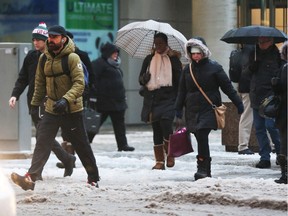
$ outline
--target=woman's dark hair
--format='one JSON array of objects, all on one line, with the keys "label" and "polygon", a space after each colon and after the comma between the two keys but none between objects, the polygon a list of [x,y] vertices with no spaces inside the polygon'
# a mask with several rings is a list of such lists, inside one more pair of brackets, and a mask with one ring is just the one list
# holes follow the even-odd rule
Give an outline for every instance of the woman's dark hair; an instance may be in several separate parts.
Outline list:
[{"label": "woman's dark hair", "polygon": [[155,33],[154,38],[154,39],[157,38],[162,38],[168,45],[168,38],[166,34],[159,32],[160,33]]}]

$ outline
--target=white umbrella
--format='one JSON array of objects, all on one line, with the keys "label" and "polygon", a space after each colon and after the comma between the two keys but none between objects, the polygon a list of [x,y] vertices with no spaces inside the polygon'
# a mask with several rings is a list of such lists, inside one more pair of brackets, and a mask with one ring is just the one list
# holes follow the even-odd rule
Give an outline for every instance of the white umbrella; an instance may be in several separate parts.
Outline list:
[{"label": "white umbrella", "polygon": [[117,36],[115,41],[115,45],[121,48],[126,52],[133,57],[141,58],[145,58],[149,54],[150,54],[153,47],[154,34],[160,32],[166,34],[168,38],[168,44],[171,49],[181,52],[181,62],[187,62],[187,59],[185,57],[185,44],[187,40],[184,35],[175,29],[168,23],[159,22],[152,20],[147,21],[137,22],[133,22],[124,26],[117,32]]}]

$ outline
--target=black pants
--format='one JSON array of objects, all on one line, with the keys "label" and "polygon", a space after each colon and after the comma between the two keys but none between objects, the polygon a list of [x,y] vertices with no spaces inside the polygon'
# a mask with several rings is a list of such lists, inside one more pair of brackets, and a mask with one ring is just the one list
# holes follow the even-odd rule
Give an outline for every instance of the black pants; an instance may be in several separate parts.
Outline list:
[{"label": "black pants", "polygon": [[108,117],[110,117],[112,124],[116,141],[117,143],[117,147],[121,149],[123,147],[127,145],[128,145],[126,134],[125,117],[125,110],[120,110],[122,111],[101,111],[100,126],[106,121]]},{"label": "black pants", "polygon": [[[57,141],[55,138],[52,143],[52,145],[51,149],[59,160],[63,163],[65,163],[67,160],[69,156],[69,155],[61,146]],[[36,138],[37,140],[38,128],[41,122],[41,117],[40,119],[39,115],[31,115],[32,120],[36,130]],[[39,170],[38,176],[39,175],[41,175],[42,171],[43,170]]]},{"label": "black pants", "polygon": [[38,126],[36,141],[36,144],[30,168],[28,172],[30,174],[36,174],[43,169],[50,155],[51,149],[58,131],[60,127],[66,133],[69,138],[79,157],[88,175],[88,182],[96,181],[95,182],[99,181],[99,176],[98,169],[94,155],[88,140],[84,126],[82,112],[75,113],[63,115],[53,115],[49,113],[45,112],[43,118]]},{"label": "black pants", "polygon": [[169,135],[173,133],[173,120],[167,119],[161,119],[158,121],[152,122],[153,136],[154,145],[158,145],[163,144],[163,139],[168,140],[169,140]]},{"label": "black pants", "polygon": [[209,135],[211,131],[211,129],[200,129],[193,133],[197,141],[198,151],[198,156],[205,157],[203,158],[208,158],[210,157],[209,140]]}]

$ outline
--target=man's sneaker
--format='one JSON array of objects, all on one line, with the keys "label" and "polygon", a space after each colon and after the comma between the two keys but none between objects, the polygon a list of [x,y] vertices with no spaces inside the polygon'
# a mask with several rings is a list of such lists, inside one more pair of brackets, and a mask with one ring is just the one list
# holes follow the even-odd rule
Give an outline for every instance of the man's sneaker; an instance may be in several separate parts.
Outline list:
[{"label": "man's sneaker", "polygon": [[253,150],[252,152],[249,148],[238,152],[239,155],[250,155],[254,154]]},{"label": "man's sneaker", "polygon": [[94,187],[99,188],[98,182],[87,182],[88,184]]},{"label": "man's sneaker", "polygon": [[256,164],[256,168],[264,169],[267,168],[271,168],[271,162],[267,160],[260,160],[259,163]]},{"label": "man's sneaker", "polygon": [[33,182],[29,174],[28,173],[24,176],[21,176],[16,173],[13,172],[11,175],[11,178],[13,182],[22,188],[22,189],[26,191],[27,190],[34,190],[35,184],[35,182]]},{"label": "man's sneaker", "polygon": [[73,172],[74,164],[75,166],[76,157],[73,155],[69,155],[69,160],[63,165],[65,166],[64,177],[69,176],[71,176]]},{"label": "man's sneaker", "polygon": [[127,145],[124,146],[119,148],[118,147],[118,151],[133,151],[136,149],[134,147]]}]

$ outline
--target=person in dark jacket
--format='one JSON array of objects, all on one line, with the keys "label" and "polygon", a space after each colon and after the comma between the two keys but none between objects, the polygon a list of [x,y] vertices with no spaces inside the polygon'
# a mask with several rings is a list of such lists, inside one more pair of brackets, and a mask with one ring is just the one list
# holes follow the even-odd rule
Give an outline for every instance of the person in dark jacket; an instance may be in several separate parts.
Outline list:
[{"label": "person in dark jacket", "polygon": [[[28,53],[24,60],[23,65],[19,73],[19,75],[12,92],[12,95],[9,101],[9,106],[14,109],[16,102],[27,86],[28,86],[27,99],[27,103],[30,114],[34,125],[36,129],[36,137],[37,135],[37,129],[41,119],[41,112],[31,112],[31,103],[34,92],[35,77],[39,56],[44,52],[45,48],[45,42],[48,37],[48,31],[45,23],[41,22],[32,32],[32,39],[35,49],[28,52]],[[71,165],[71,161],[75,161],[77,159],[73,155],[67,154],[55,139],[52,146],[52,150],[60,161],[62,162],[64,169],[65,167],[65,172],[64,176],[71,176],[73,169],[73,165]],[[37,180],[42,180],[42,169],[35,178]],[[43,109],[44,103],[42,107]]]},{"label": "person in dark jacket", "polygon": [[128,145],[126,134],[125,117],[125,112],[127,108],[126,97],[126,92],[125,87],[123,81],[123,72],[120,68],[119,49],[114,45],[110,43],[106,43],[101,49],[101,56],[97,60],[92,62],[92,65],[95,76],[95,95],[97,100],[96,103],[96,108],[99,113],[101,113],[100,126],[105,122],[108,117],[111,119],[113,127],[118,149],[118,151],[133,151],[136,149],[133,147]]},{"label": "person in dark jacket", "polygon": [[287,58],[287,54],[288,42],[286,41],[283,45],[281,49],[281,53],[282,65],[280,72],[277,77],[278,78],[272,78],[272,87],[275,94],[275,95],[279,96],[281,100],[280,105],[280,110],[278,114],[275,119],[275,123],[277,128],[279,129],[281,140],[280,148],[280,152],[278,156],[277,155],[277,160],[279,164],[281,167],[281,177],[274,182],[278,183],[282,183],[287,184],[287,71],[288,67]]},{"label": "person in dark jacket", "polygon": [[[139,84],[146,88],[143,94],[143,105],[141,115],[141,121],[152,124],[154,147],[154,152],[156,163],[152,169],[158,169],[162,170],[165,169],[165,153],[168,154],[169,137],[173,132],[173,121],[175,117],[175,110],[174,106],[177,94],[179,78],[181,73],[182,67],[180,60],[180,53],[174,50],[170,49],[167,35],[160,33],[156,33],[154,36],[154,48],[151,54],[144,59],[139,76]],[[175,163],[174,157],[167,156],[166,163],[166,167],[173,167]]]},{"label": "person in dark jacket", "polygon": [[[209,145],[209,140],[208,140],[211,130],[217,130],[217,124],[214,110],[213,108],[199,90],[192,78],[190,72],[189,65],[186,65],[182,72],[179,84],[179,89],[176,104],[177,117],[180,119],[183,107],[185,107],[185,120],[188,131],[194,134],[197,141],[198,149],[197,161],[198,167],[197,171],[194,176],[196,180],[207,177],[211,177],[211,161]],[[238,109],[238,114],[242,114],[244,109],[243,103],[232,85],[230,80],[220,64],[210,59],[209,58],[211,54],[207,46],[206,46],[199,40],[192,38],[186,44],[186,56],[192,63],[192,72],[199,85],[203,90],[214,105],[219,106],[222,104],[221,96],[219,88],[223,91]]]},{"label": "person in dark jacket", "polygon": [[269,37],[261,37],[258,39],[258,43],[256,47],[256,55],[252,52],[250,59],[249,66],[248,66],[251,77],[250,91],[249,95],[253,112],[253,123],[255,128],[259,149],[260,161],[256,164],[256,168],[262,169],[271,167],[270,156],[271,151],[270,140],[268,136],[267,131],[269,132],[271,139],[275,146],[275,150],[277,155],[279,154],[280,150],[280,139],[279,130],[275,126],[275,119],[271,119],[265,118],[260,116],[259,111],[259,107],[262,101],[267,97],[273,94],[271,83],[271,79],[277,75],[280,69],[281,64],[281,60],[279,51],[277,47],[273,42],[273,38]]},{"label": "person in dark jacket", "polygon": [[[235,57],[231,54],[230,59],[229,75],[232,82],[238,83],[238,93],[244,105],[244,111],[241,115],[239,120],[238,131],[238,154],[246,155],[250,155],[255,153],[249,148],[249,142],[251,134],[253,123],[253,113],[251,108],[249,95],[250,89],[250,76],[246,73],[247,67],[249,60],[250,53],[253,52],[254,54],[254,45],[249,45],[246,44],[242,45],[240,50],[232,51],[234,53]],[[235,58],[235,61],[232,59]]]}]

